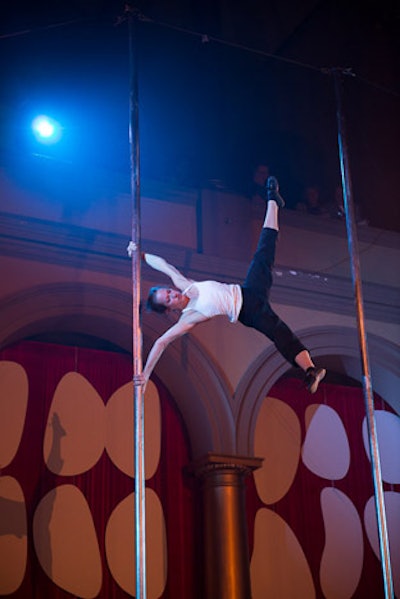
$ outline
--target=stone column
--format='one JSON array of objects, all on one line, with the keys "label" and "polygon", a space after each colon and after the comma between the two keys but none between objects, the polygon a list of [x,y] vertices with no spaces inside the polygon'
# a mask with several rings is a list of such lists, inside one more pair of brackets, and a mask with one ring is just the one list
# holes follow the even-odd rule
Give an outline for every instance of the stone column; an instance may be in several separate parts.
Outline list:
[{"label": "stone column", "polygon": [[204,529],[204,558],[205,580],[205,596],[209,599],[251,599],[248,539],[245,505],[245,479],[248,474],[262,465],[262,459],[212,454],[207,455],[191,465],[191,470],[201,481]]}]

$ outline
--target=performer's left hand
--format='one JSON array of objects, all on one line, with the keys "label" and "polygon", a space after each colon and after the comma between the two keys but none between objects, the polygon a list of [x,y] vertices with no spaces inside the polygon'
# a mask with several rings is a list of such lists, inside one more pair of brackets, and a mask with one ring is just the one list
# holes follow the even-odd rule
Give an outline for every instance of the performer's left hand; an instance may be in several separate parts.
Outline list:
[{"label": "performer's left hand", "polygon": [[141,386],[144,393],[147,383],[147,379],[143,373],[142,371],[142,373],[134,375],[133,378],[133,382],[135,387],[139,387]]}]

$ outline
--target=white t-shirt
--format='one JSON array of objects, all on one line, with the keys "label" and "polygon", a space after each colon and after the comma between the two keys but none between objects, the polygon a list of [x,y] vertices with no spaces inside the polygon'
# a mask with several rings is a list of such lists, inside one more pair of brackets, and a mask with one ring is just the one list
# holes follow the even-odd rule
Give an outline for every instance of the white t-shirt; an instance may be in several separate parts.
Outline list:
[{"label": "white t-shirt", "polygon": [[228,317],[231,322],[237,322],[242,305],[243,300],[240,285],[234,284],[227,284],[214,281],[204,281],[202,282],[193,282],[184,292],[190,299],[189,303],[183,311],[194,310],[199,312],[209,318],[220,315],[224,315]]}]

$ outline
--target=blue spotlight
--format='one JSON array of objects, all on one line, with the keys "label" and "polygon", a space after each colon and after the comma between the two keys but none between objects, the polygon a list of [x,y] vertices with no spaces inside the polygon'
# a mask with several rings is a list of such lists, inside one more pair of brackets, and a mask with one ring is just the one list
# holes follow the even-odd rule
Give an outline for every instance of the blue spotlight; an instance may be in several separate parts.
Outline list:
[{"label": "blue spotlight", "polygon": [[40,115],[34,119],[32,123],[32,127],[34,134],[36,138],[40,143],[47,144],[52,144],[57,142],[60,140],[62,133],[62,128],[58,122],[44,115]]}]

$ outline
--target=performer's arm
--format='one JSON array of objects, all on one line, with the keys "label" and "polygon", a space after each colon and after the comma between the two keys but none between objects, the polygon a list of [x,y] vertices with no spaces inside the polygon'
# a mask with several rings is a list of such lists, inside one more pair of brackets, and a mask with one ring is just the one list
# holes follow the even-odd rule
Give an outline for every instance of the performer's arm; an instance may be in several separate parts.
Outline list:
[{"label": "performer's arm", "polygon": [[146,253],[143,256],[147,264],[153,268],[165,274],[170,277],[175,287],[182,291],[186,289],[189,285],[193,283],[193,280],[187,278],[183,275],[173,266],[166,262],[166,260],[158,256]]},{"label": "performer's arm", "polygon": [[171,342],[189,332],[195,325],[208,319],[203,315],[198,312],[192,311],[183,313],[177,323],[169,329],[160,337],[156,340],[149,353],[143,372],[143,385],[145,387],[152,372],[159,359],[166,348]]}]

